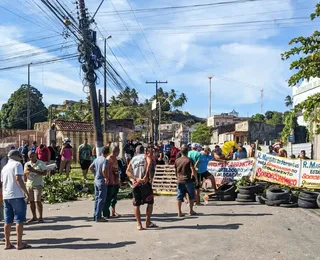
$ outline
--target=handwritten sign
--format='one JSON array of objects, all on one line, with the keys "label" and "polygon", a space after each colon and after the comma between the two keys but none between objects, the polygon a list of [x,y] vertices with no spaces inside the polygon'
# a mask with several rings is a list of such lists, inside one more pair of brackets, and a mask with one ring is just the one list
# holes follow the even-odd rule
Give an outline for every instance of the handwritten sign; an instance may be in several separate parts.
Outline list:
[{"label": "handwritten sign", "polygon": [[233,180],[239,180],[243,177],[245,176],[247,177],[251,177],[253,170],[255,160],[253,158],[249,158],[247,159],[237,160],[233,160],[225,162],[214,161],[210,161],[208,165],[208,171],[215,177],[216,183],[217,185]]},{"label": "handwritten sign", "polygon": [[275,183],[292,187],[299,187],[300,183],[300,160],[289,159],[275,156],[266,153],[258,152],[257,155],[256,161],[255,174],[254,178],[260,180]]},{"label": "handwritten sign", "polygon": [[301,187],[312,189],[320,189],[320,161],[310,160],[301,160]]}]

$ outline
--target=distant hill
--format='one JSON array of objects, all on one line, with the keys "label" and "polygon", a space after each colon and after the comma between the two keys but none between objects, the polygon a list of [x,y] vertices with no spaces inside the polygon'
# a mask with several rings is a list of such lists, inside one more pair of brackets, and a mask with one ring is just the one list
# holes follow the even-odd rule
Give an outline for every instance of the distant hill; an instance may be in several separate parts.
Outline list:
[{"label": "distant hill", "polygon": [[192,115],[187,112],[183,112],[179,110],[174,110],[176,111],[165,112],[166,122],[177,122],[182,123],[189,126],[193,125],[197,123],[205,123],[206,121],[206,119],[202,118]]}]

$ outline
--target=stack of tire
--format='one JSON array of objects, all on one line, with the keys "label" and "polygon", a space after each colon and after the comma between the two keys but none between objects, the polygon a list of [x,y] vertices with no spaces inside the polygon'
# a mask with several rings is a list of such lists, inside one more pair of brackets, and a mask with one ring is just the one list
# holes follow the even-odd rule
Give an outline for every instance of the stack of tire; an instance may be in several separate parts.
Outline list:
[{"label": "stack of tire", "polygon": [[238,186],[238,192],[236,200],[238,202],[255,202],[256,200],[255,195],[259,190],[259,186],[255,184],[256,185],[248,186]]},{"label": "stack of tire", "polygon": [[295,203],[291,202],[291,194],[289,189],[281,188],[269,188],[266,192],[265,203],[266,205],[271,206],[293,207],[295,207],[298,205]]},{"label": "stack of tire", "polygon": [[301,191],[298,198],[298,206],[302,208],[318,208],[318,204],[320,204],[320,194],[316,192],[306,191]]},{"label": "stack of tire", "polygon": [[225,183],[220,186],[217,191],[216,198],[221,201],[234,201],[236,197],[236,186],[231,182],[227,183]]}]

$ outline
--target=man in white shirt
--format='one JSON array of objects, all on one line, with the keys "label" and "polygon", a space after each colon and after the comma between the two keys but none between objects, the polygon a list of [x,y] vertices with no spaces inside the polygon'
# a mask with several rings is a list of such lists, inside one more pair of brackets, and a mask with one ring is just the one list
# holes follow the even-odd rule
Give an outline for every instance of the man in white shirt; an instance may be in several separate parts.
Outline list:
[{"label": "man in white shirt", "polygon": [[4,211],[4,219],[5,223],[4,227],[5,237],[5,250],[14,248],[10,241],[10,237],[11,227],[15,219],[16,223],[17,241],[17,249],[19,250],[28,248],[31,246],[26,243],[22,241],[23,229],[23,224],[26,220],[26,204],[25,197],[28,198],[28,193],[24,183],[24,173],[22,164],[20,163],[21,159],[21,155],[19,151],[15,150],[11,150],[8,155],[9,161],[2,170],[1,176],[1,180],[3,187]]}]

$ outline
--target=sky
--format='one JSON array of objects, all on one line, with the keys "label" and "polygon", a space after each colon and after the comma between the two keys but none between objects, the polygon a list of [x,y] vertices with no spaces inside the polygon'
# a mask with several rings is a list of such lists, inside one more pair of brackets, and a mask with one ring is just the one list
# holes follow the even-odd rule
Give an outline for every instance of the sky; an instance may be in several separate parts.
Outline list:
[{"label": "sky", "polygon": [[[98,43],[103,51],[103,38],[112,35],[108,42],[107,57],[129,86],[137,90],[141,102],[155,94],[155,86],[144,82],[159,80],[169,82],[160,86],[167,92],[174,88],[178,94],[185,93],[188,99],[182,110],[204,118],[209,116],[209,76],[212,76],[212,105],[211,114],[229,113],[234,109],[242,116],[250,116],[261,111],[261,92],[263,88],[263,103],[262,112],[270,110],[285,111],[284,98],[293,91],[288,87],[287,80],[293,73],[289,68],[290,62],[281,60],[281,53],[289,49],[288,43],[293,37],[310,35],[318,26],[319,21],[310,21],[309,16],[318,0],[266,0],[244,1],[240,3],[218,4],[222,2],[234,2],[226,0],[178,0],[174,1],[164,0],[105,0],[96,16],[91,28],[97,30]],[[0,89],[0,105],[6,102],[12,93],[27,82],[27,66],[17,69],[1,70],[3,68],[56,58],[77,52],[76,43],[72,37],[64,38],[62,34],[64,29],[40,0],[0,0]],[[72,100],[86,99],[88,89],[83,86],[83,76],[77,59],[48,64],[31,66],[31,85],[39,89],[43,95],[43,100],[46,105],[62,103],[65,99]],[[102,0],[87,0],[86,5],[92,15]],[[76,7],[73,0],[62,1],[76,18]],[[119,93],[117,87],[108,84],[108,98]],[[100,73],[97,88],[103,89],[103,77]],[[194,6],[201,4],[209,4],[206,6]],[[176,8],[183,6],[193,7]]]}]

